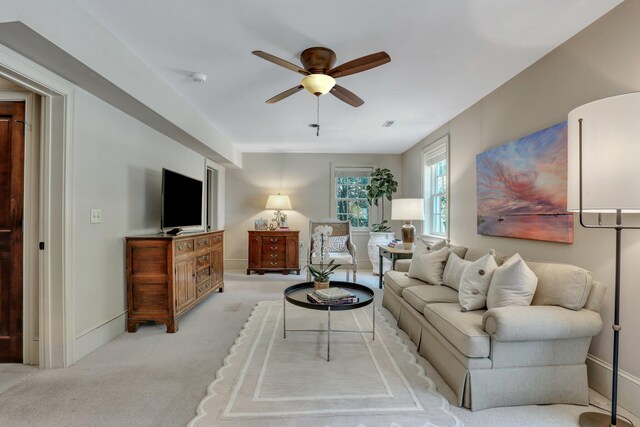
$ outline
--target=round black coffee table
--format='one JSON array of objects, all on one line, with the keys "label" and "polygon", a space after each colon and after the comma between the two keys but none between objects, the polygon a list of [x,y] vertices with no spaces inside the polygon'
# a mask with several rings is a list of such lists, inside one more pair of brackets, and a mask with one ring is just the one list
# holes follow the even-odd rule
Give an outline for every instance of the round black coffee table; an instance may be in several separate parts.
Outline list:
[{"label": "round black coffee table", "polygon": [[[358,298],[357,302],[344,304],[316,303],[308,300],[307,294],[314,292],[314,282],[306,282],[290,286],[284,290],[283,307],[283,323],[284,337],[286,340],[287,332],[327,332],[327,361],[330,361],[330,337],[332,332],[372,333],[372,340],[375,340],[375,305],[373,305],[372,331],[352,330],[341,330],[331,329],[331,311],[342,311],[360,308],[371,304],[374,300],[374,294],[373,290],[365,286],[355,283],[339,281],[330,281],[330,288],[341,288],[347,290],[353,294]],[[286,302],[308,309],[327,311],[328,318],[327,329],[287,329],[286,324]]]}]

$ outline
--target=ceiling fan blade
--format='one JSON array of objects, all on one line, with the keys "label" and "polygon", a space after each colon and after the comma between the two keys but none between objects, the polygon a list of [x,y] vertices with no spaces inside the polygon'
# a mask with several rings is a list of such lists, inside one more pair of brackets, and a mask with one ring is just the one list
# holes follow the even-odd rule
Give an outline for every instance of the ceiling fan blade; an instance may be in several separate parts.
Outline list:
[{"label": "ceiling fan blade", "polygon": [[364,101],[356,95],[350,91],[339,85],[335,85],[330,92],[333,95],[342,101],[354,107],[358,107],[364,104]]},{"label": "ceiling fan blade", "polygon": [[298,86],[294,87],[283,92],[271,98],[264,102],[271,104],[275,103],[292,95],[303,89],[303,88],[302,84]]},{"label": "ceiling fan blade", "polygon": [[392,60],[386,52],[383,51],[372,54],[350,61],[330,70],[327,74],[335,78],[342,77],[371,69],[389,62]]},{"label": "ceiling fan blade", "polygon": [[280,66],[286,68],[304,75],[309,75],[310,73],[299,66],[287,61],[265,52],[261,51],[253,51],[252,53],[257,56],[268,61]]}]

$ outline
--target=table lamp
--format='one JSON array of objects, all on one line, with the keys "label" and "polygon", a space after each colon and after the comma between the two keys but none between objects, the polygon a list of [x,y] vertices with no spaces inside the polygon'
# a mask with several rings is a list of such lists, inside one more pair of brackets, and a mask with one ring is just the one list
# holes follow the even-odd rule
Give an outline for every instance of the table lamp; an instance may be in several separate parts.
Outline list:
[{"label": "table lamp", "polygon": [[[640,212],[640,192],[638,186],[640,163],[640,92],[636,92],[602,99],[581,106],[571,111],[568,116],[568,191],[567,204],[570,211],[579,212],[580,225],[587,228],[615,229],[616,237],[615,268],[615,294],[613,332],[613,371],[611,400],[612,404],[611,415],[594,412],[586,412],[580,415],[579,422],[581,426],[615,426],[626,427],[632,425],[617,417],[618,354],[620,326],[620,305],[621,233],[623,229],[638,229],[639,227],[623,225],[622,213]],[[615,225],[602,225],[601,213],[615,213]],[[594,224],[586,223],[584,216],[585,211],[598,213],[598,222]]]},{"label": "table lamp", "polygon": [[424,199],[418,199],[408,198],[406,199],[392,199],[392,220],[404,220],[405,222],[401,230],[404,249],[411,249],[415,240],[415,228],[412,224],[412,220],[424,220]]},{"label": "table lamp", "polygon": [[264,209],[274,209],[275,218],[271,220],[276,224],[271,224],[269,228],[272,229],[276,229],[281,227],[283,221],[283,217],[282,210],[286,209],[288,210],[293,209],[288,195],[282,195],[281,196],[279,192],[277,195],[269,195]]}]

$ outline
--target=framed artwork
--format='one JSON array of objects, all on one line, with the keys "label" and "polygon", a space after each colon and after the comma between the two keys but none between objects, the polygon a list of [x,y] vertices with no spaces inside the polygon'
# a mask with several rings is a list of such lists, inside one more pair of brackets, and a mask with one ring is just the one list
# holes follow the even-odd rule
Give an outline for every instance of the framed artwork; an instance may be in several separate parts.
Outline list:
[{"label": "framed artwork", "polygon": [[476,160],[477,184],[477,234],[485,235],[568,243],[573,243],[574,235],[573,214],[567,211],[567,121],[555,125],[477,155]]},{"label": "framed artwork", "polygon": [[261,218],[255,220],[255,230],[261,231],[265,231],[268,230],[268,220],[266,219]]}]

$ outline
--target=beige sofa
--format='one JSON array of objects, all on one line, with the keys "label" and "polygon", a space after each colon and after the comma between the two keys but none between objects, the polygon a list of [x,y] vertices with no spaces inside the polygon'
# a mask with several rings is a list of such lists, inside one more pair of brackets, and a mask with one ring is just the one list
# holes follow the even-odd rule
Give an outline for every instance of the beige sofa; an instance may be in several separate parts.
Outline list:
[{"label": "beige sofa", "polygon": [[[384,277],[385,286],[383,304],[397,320],[399,326],[417,346],[418,352],[430,362],[455,393],[458,402],[451,402],[474,410],[503,406],[561,403],[588,405],[587,371],[585,362],[591,339],[602,329],[602,321],[599,313],[605,290],[605,285],[592,279],[591,273],[578,267],[562,264],[525,261],[539,279],[531,306],[504,307],[463,312],[459,304],[457,290],[444,286],[434,286],[407,276],[410,259],[396,262],[396,271],[388,271]],[[486,250],[469,249],[463,258],[473,261],[487,254]],[[499,265],[505,257],[495,256]]]}]

